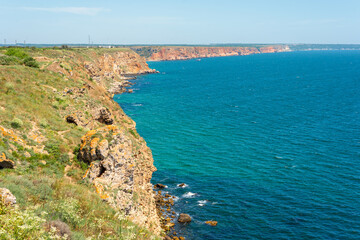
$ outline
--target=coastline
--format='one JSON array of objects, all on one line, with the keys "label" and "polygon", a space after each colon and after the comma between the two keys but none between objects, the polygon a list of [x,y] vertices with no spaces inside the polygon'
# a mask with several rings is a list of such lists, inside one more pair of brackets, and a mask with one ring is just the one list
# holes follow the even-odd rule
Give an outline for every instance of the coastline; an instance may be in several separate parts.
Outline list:
[{"label": "coastline", "polygon": [[[2,111],[1,121],[11,121],[11,116],[16,112],[16,117],[23,127],[16,129],[8,125],[1,125],[0,142],[7,141],[2,146],[0,154],[9,164],[9,174],[17,176],[17,172],[28,168],[28,162],[40,154],[56,159],[60,155],[66,156],[64,164],[59,165],[57,172],[65,172],[63,178],[86,191],[95,192],[101,200],[114,210],[118,211],[122,216],[138,226],[139,230],[133,229],[135,235],[141,234],[140,227],[145,228],[152,233],[145,236],[160,236],[162,232],[160,224],[160,219],[157,213],[153,187],[150,182],[153,172],[157,170],[154,165],[151,151],[144,140],[136,131],[136,123],[124,113],[120,106],[113,99],[113,94],[125,92],[130,83],[129,79],[141,74],[155,73],[156,71],[149,68],[144,59],[129,49],[23,49],[26,53],[33,57],[38,64],[40,68],[31,68],[20,65],[0,66],[0,81],[7,81],[1,86],[9,86],[15,91],[22,92],[27,94],[11,95],[2,99],[0,111]],[[8,187],[22,203],[22,197],[11,184],[0,178],[0,187]],[[13,101],[22,102],[24,97],[31,99],[26,101],[32,103],[39,112],[21,104],[10,105]],[[53,142],[62,147],[50,151],[47,147],[49,141]],[[44,169],[54,167],[48,160],[44,164]],[[50,101],[31,100],[46,96]],[[23,136],[34,136],[35,141],[31,141]],[[1,49],[0,56],[8,57],[1,54],[8,49]],[[88,184],[83,186],[76,182],[81,181]],[[19,77],[26,81],[15,80]],[[35,172],[27,177],[32,178]],[[18,144],[21,138],[21,148]],[[29,90],[20,90],[25,87]],[[13,151],[20,152],[14,155]],[[75,194],[74,198],[81,197]],[[51,174],[45,177],[51,178]],[[4,172],[1,168],[0,173]]]},{"label": "coastline", "polygon": [[145,57],[147,61],[151,62],[154,61],[167,61],[182,60],[197,59],[215,57],[240,56],[256,54],[272,53],[279,52],[286,52],[291,51],[288,45],[269,45],[265,46],[243,47],[210,47],[200,46],[198,47],[182,46],[156,47],[158,46],[148,47],[133,47],[132,49],[136,52],[141,56]]}]

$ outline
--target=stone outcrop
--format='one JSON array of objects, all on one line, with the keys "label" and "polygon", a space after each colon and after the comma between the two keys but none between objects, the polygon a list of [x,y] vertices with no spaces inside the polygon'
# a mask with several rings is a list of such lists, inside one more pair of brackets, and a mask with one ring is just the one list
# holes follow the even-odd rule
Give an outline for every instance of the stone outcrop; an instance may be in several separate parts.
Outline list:
[{"label": "stone outcrop", "polygon": [[101,123],[108,125],[110,125],[114,123],[114,120],[110,111],[104,107],[103,107],[99,109],[98,108],[96,115],[95,114],[95,119],[99,121]]},{"label": "stone outcrop", "polygon": [[16,204],[16,197],[6,188],[0,188],[0,201],[3,201],[3,203],[10,205]]},{"label": "stone outcrop", "polygon": [[268,45],[270,46],[256,47],[202,47],[204,46],[198,47],[154,47],[134,48],[134,50],[141,53],[145,49],[150,52],[149,56],[147,57],[148,61],[160,61],[183,60],[197,58],[220,57],[231,56],[246,55],[264,53],[269,53],[291,51],[287,45]]},{"label": "stone outcrop", "polygon": [[182,213],[179,215],[178,222],[183,223],[187,223],[191,222],[191,217],[187,214]]},{"label": "stone outcrop", "polygon": [[153,173],[156,169],[153,165],[152,153],[143,140],[140,140],[135,142],[126,130],[112,125],[97,129],[89,131],[83,138],[78,158],[83,161],[90,164],[90,166],[84,177],[94,184],[96,190],[100,197],[116,208],[121,210],[135,222],[142,225],[146,226],[155,233],[160,233],[160,225],[156,210],[155,200],[150,182]]},{"label": "stone outcrop", "polygon": [[6,158],[5,153],[0,153],[0,169],[5,168],[14,168],[15,164],[14,161],[11,160]]},{"label": "stone outcrop", "polygon": [[156,189],[161,189],[166,188],[166,186],[162,184],[158,183],[159,184],[155,184],[154,187]]}]

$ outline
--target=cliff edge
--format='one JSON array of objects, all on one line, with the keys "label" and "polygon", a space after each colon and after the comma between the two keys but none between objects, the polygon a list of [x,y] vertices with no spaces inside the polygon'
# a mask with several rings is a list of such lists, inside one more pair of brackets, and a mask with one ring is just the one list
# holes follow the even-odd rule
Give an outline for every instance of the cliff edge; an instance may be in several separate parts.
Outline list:
[{"label": "cliff edge", "polygon": [[[30,211],[49,225],[41,225],[26,234],[26,238],[37,239],[51,233],[50,225],[56,220],[68,225],[71,233],[82,239],[90,237],[100,239],[153,239],[161,233],[160,220],[156,210],[154,194],[150,180],[155,169],[151,151],[136,131],[134,121],[128,117],[117,103],[112,100],[113,94],[124,92],[129,84],[129,76],[155,72],[149,68],[144,59],[130,49],[62,49],[58,48],[9,50],[2,48],[0,55],[0,186],[9,189],[18,200],[18,206],[24,211],[20,212],[10,207],[3,214],[8,217]],[[32,66],[27,66],[25,61],[28,57],[33,62]],[[41,210],[47,212],[46,216],[36,214]]]},{"label": "cliff edge", "polygon": [[160,61],[183,60],[198,58],[219,57],[232,56],[247,55],[263,53],[268,53],[283,52],[290,51],[289,46],[285,45],[259,45],[261,46],[245,47],[231,47],[209,46],[211,47],[203,46],[167,46],[135,47],[131,48],[142,56],[146,57],[147,61]]}]

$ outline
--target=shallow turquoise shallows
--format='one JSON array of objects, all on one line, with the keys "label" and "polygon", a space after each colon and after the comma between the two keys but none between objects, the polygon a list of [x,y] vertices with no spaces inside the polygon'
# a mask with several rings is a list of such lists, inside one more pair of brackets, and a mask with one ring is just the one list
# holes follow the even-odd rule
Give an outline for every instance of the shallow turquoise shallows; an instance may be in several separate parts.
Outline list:
[{"label": "shallow turquoise shallows", "polygon": [[[254,55],[182,61],[152,62],[149,67],[159,70],[160,74],[141,76],[135,82],[133,94],[116,95],[115,99],[129,116],[136,121],[138,131],[145,139],[152,150],[157,170],[154,174],[153,183],[163,183],[169,187],[165,190],[178,197],[175,207],[176,213],[189,213],[194,220],[187,226],[178,226],[177,232],[190,239],[360,239],[360,51],[312,51]],[[214,227],[203,224],[208,220],[218,220],[218,226]],[[182,182],[189,185],[183,189],[176,186]]]}]

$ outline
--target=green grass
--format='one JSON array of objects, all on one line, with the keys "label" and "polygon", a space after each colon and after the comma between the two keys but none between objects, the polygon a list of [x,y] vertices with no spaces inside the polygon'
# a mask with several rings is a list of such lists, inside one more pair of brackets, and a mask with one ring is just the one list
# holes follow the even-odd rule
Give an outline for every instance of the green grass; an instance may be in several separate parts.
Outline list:
[{"label": "green grass", "polygon": [[[56,220],[60,220],[70,226],[72,231],[77,239],[85,239],[88,237],[95,239],[150,239],[152,235],[147,230],[138,227],[126,219],[122,215],[107,204],[85,184],[79,184],[73,183],[66,179],[46,174],[40,170],[40,174],[29,173],[22,175],[17,175],[8,171],[6,175],[4,174],[0,175],[0,186],[7,188],[17,197],[17,201],[21,211],[26,211],[26,209],[32,209],[35,205],[36,209],[33,215],[40,217],[44,211],[46,215],[42,217],[47,221]],[[6,214],[2,214],[1,217],[6,217]],[[37,238],[28,238],[32,240]]]}]

